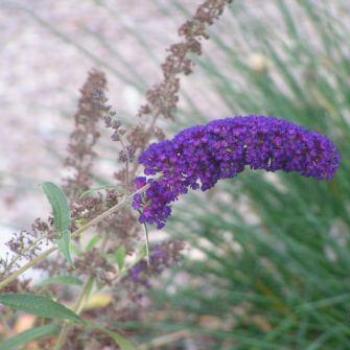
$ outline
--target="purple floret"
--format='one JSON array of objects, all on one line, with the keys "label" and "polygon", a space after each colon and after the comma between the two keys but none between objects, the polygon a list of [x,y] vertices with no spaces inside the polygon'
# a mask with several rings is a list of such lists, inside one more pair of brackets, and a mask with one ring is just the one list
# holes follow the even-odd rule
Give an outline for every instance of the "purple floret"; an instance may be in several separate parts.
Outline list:
[{"label": "purple floret", "polygon": [[153,144],[140,156],[139,161],[145,167],[144,174],[148,177],[140,177],[135,180],[136,187],[140,188],[147,183],[151,184],[149,189],[143,194],[139,194],[134,197],[133,207],[141,211],[140,222],[144,223],[157,224],[158,228],[162,228],[171,213],[170,203],[178,199],[178,195],[186,193],[190,189],[200,189],[204,191],[214,186],[218,180],[233,177],[244,170],[247,165],[252,169],[262,169],[273,172],[279,170],[290,172],[298,172],[301,176],[312,177],[319,180],[329,180],[333,178],[339,166],[340,156],[334,143],[324,136],[287,121],[273,117],[257,116],[247,116],[245,117],[234,117],[213,121],[201,126],[196,126],[183,130],[172,139]]}]

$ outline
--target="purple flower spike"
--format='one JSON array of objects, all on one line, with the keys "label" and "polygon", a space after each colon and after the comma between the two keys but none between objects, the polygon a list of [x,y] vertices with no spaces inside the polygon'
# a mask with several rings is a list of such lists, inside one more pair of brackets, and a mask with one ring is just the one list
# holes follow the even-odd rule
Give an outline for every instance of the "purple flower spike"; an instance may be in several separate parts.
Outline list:
[{"label": "purple flower spike", "polygon": [[339,166],[340,156],[334,143],[324,136],[287,121],[273,117],[257,116],[248,116],[244,117],[235,117],[212,121],[206,125],[196,126],[183,130],[172,139],[153,144],[140,156],[139,161],[145,167],[144,172],[147,177],[136,178],[136,184],[138,188],[143,184],[150,183],[150,187],[145,194],[139,194],[134,197],[133,207],[142,212],[139,221],[157,225],[161,229],[171,213],[170,203],[178,199],[179,194],[187,193],[188,189],[200,189],[204,191],[214,186],[218,180],[233,177],[244,170],[247,165],[252,169],[261,169],[272,171],[282,170],[288,172],[298,172],[301,176],[312,177],[319,180],[329,180],[333,178]]}]

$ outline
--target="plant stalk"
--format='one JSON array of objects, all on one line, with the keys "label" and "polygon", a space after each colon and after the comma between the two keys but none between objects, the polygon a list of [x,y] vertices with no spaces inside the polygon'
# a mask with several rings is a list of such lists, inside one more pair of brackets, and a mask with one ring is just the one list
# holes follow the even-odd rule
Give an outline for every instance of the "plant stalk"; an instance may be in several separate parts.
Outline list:
[{"label": "plant stalk", "polygon": [[[146,185],[129,195],[123,198],[123,200],[104,212],[99,215],[72,233],[72,238],[76,238],[86,230],[102,221],[107,217],[117,211],[125,205],[129,199],[133,198],[134,195],[144,192],[150,187],[150,184],[146,184]],[[23,266],[18,270],[14,272],[7,277],[2,281],[0,283],[0,290],[4,288],[26,271],[31,268],[35,266],[44,260],[50,255],[58,249],[57,247],[52,247],[47,250]]]},{"label": "plant stalk", "polygon": [[[85,303],[88,299],[94,284],[94,277],[90,276],[87,281],[76,303],[73,308],[73,311],[79,315],[83,308]],[[69,324],[65,323],[62,328],[57,339],[57,341],[54,350],[60,350],[64,344],[66,338],[69,330]]]}]

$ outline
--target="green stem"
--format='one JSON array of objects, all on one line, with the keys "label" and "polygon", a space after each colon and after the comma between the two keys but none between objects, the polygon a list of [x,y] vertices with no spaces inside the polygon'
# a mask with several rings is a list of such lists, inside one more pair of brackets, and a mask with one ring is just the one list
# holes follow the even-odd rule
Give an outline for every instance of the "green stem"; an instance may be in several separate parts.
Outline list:
[{"label": "green stem", "polygon": [[[79,237],[81,233],[82,233],[91,227],[97,224],[102,221],[107,217],[117,211],[126,204],[129,199],[133,198],[134,195],[145,191],[151,186],[148,184],[133,193],[128,196],[124,197],[123,200],[104,212],[93,219],[72,233],[72,237],[75,238]],[[57,247],[51,247],[40,255],[35,258],[23,266],[18,270],[14,272],[2,281],[0,283],[0,290],[4,288],[22,274],[29,269],[35,266],[44,260],[50,255],[58,249]]]},{"label": "green stem", "polygon": [[[78,300],[73,309],[79,315],[83,309],[85,304],[88,300],[90,294],[94,283],[94,278],[90,276],[81,293]],[[60,350],[63,345],[68,333],[69,328],[69,324],[65,324],[62,329],[58,337],[54,350]],[[137,259],[122,273],[120,275],[114,282],[116,285],[126,274],[127,276],[128,271],[141,261],[144,257],[144,254],[141,254],[138,259]],[[107,240],[105,239],[101,246],[105,247]]]},{"label": "green stem", "polygon": [[146,223],[144,223],[145,239],[146,255],[146,259],[148,266],[150,262],[150,255],[149,242],[148,229]]},{"label": "green stem", "polygon": [[56,247],[52,247],[26,264],[18,270],[9,275],[9,276],[2,281],[0,283],[0,290],[4,288],[22,274],[29,269],[34,266],[38,264],[44,260],[52,253],[58,249]]},{"label": "green stem", "polygon": [[[73,311],[79,315],[82,310],[84,306],[84,305],[88,299],[94,284],[94,277],[90,276],[85,285],[76,303],[73,308]],[[54,350],[60,350],[64,344],[66,338],[70,327],[69,324],[65,323],[62,328],[58,337],[57,340]]]},{"label": "green stem", "polygon": [[[113,280],[113,283],[116,284],[129,273],[129,271],[141,261],[145,258],[145,253],[143,252],[138,258],[126,268],[124,269],[123,270],[115,280]],[[101,290],[105,287],[103,287],[98,290]],[[141,250],[143,251],[143,249]]]}]

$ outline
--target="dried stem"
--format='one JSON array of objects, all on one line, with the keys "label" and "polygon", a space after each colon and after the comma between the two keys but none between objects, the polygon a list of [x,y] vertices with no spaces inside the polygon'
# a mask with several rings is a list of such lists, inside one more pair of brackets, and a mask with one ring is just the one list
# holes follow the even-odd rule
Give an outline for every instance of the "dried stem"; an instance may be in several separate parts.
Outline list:
[{"label": "dried stem", "polygon": [[[133,193],[127,196],[120,202],[106,211],[96,217],[72,233],[72,237],[75,238],[79,237],[81,233],[82,233],[91,227],[97,224],[105,219],[105,218],[114,213],[124,206],[127,202],[129,200],[133,198],[135,194],[141,193],[145,191],[149,188],[149,185],[146,185]],[[50,255],[58,249],[57,247],[52,247],[47,250],[43,253],[32,260],[0,282],[0,290],[5,287],[26,271],[35,266],[44,260]]]},{"label": "dried stem", "polygon": [[34,241],[19,254],[15,257],[7,267],[8,271],[11,271],[12,268],[16,263],[18,261],[23,257],[25,256],[25,254],[33,250],[39,246],[42,241],[43,240],[48,237],[40,237]]}]

